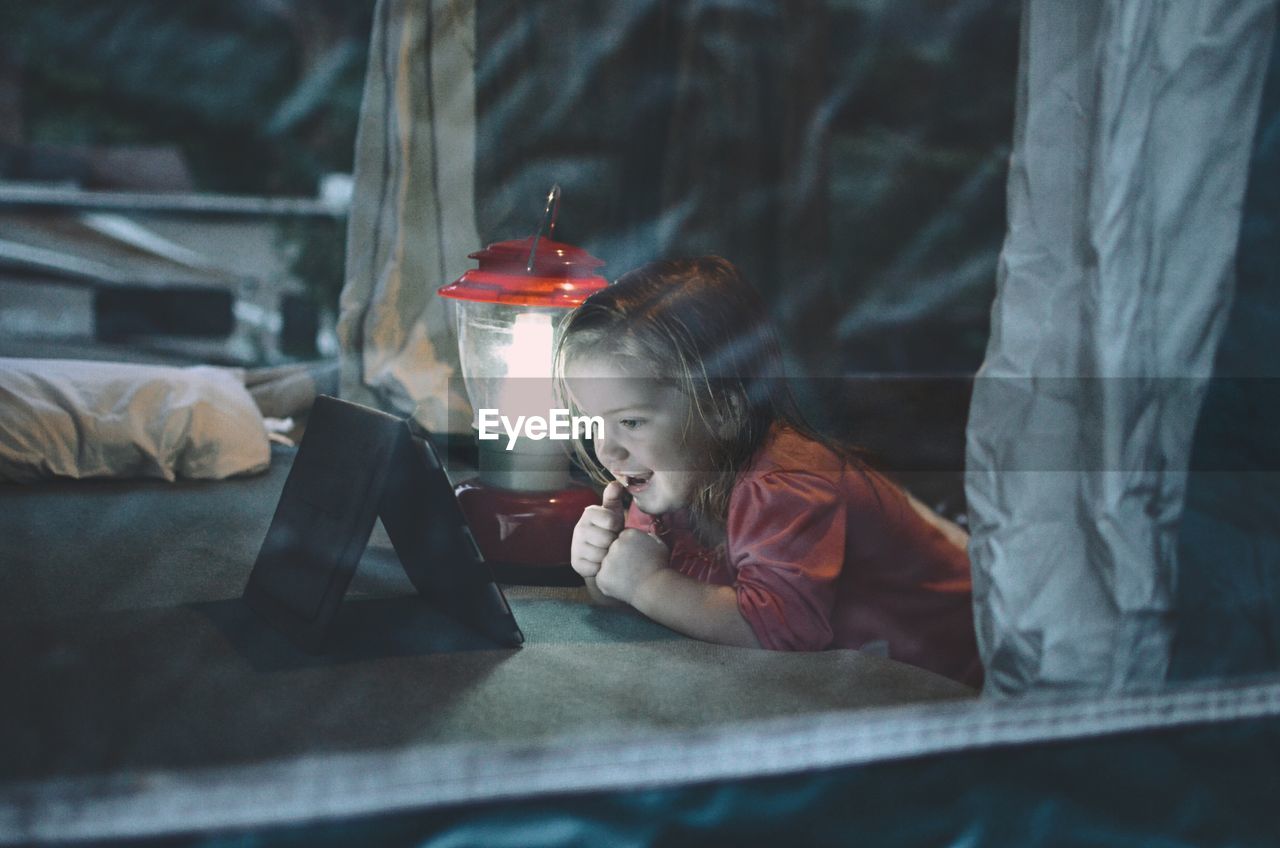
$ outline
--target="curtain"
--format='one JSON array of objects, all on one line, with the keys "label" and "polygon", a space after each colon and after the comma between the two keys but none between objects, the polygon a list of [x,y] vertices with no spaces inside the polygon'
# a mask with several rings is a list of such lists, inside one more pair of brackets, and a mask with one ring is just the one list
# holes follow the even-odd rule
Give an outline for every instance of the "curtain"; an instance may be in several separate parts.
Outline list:
[{"label": "curtain", "polygon": [[470,408],[462,392],[451,312],[434,291],[469,268],[468,253],[479,248],[474,209],[475,127],[474,73],[475,3],[449,0],[380,0],[376,10],[355,158],[355,189],[349,221],[346,273],[337,328],[341,354],[341,393],[347,398],[414,416],[430,429],[464,431],[470,426]]},{"label": "curtain", "polygon": [[1057,688],[1109,691],[1157,686],[1166,676],[1175,619],[1177,529],[1185,493],[1191,437],[1231,298],[1240,216],[1260,94],[1274,29],[1274,3],[1269,0],[1204,0],[1194,3],[1122,0],[1082,3],[1024,0],[1015,130],[1008,185],[1008,231],[1000,259],[989,346],[976,382],[967,431],[967,477],[978,632],[990,692],[1005,694]]}]

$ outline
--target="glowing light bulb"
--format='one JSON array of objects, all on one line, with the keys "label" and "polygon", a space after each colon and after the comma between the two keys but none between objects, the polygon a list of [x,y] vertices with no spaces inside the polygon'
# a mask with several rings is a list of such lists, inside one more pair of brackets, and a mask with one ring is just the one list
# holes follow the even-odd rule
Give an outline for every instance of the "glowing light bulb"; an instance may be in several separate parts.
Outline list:
[{"label": "glowing light bulb", "polygon": [[552,375],[552,361],[553,327],[550,315],[543,313],[522,313],[516,316],[512,329],[511,342],[504,347],[500,357],[507,363],[507,373],[509,377],[550,379]]},{"label": "glowing light bulb", "polygon": [[[508,343],[502,346],[497,357],[505,366],[506,375],[500,382],[496,395],[498,412],[514,422],[519,416],[549,418],[554,401],[552,381],[552,361],[554,330],[552,318],[548,313],[519,313],[512,324]],[[519,444],[525,449],[542,453],[550,450],[546,442],[538,442],[522,439]]]}]

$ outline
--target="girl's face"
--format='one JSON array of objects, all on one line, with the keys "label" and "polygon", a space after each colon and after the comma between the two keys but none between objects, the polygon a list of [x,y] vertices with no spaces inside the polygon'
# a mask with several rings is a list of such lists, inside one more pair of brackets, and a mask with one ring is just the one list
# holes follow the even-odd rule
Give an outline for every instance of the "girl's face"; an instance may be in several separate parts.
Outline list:
[{"label": "girl's face", "polygon": [[692,414],[690,399],[677,388],[646,374],[640,363],[632,357],[576,355],[566,362],[565,375],[568,391],[583,414],[603,418],[603,435],[594,440],[596,455],[611,475],[624,485],[638,507],[647,514],[657,515],[689,507],[698,488],[706,480],[710,435],[698,416]]}]

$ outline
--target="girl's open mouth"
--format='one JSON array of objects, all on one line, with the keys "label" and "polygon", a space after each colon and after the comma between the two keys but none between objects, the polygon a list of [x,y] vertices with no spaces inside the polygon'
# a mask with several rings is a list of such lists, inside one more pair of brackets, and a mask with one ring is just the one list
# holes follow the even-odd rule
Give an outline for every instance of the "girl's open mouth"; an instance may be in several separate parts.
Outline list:
[{"label": "girl's open mouth", "polygon": [[639,474],[626,474],[618,475],[618,478],[628,492],[634,494],[644,490],[648,485],[653,473],[652,471]]}]

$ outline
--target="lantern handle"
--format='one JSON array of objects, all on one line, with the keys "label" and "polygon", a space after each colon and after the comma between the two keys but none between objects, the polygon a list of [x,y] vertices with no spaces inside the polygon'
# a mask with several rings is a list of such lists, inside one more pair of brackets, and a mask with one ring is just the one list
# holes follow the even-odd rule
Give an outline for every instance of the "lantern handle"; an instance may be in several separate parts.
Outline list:
[{"label": "lantern handle", "polygon": [[526,273],[532,273],[534,265],[538,243],[542,235],[543,230],[547,229],[547,238],[553,238],[558,214],[558,209],[561,191],[559,184],[554,183],[547,196],[546,204],[542,218],[537,231],[533,237],[529,256],[526,267]]}]

